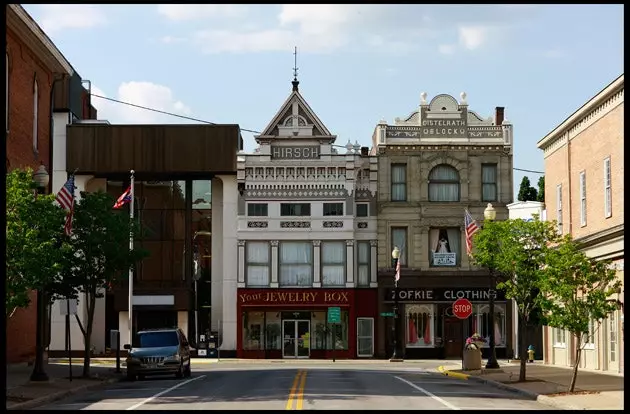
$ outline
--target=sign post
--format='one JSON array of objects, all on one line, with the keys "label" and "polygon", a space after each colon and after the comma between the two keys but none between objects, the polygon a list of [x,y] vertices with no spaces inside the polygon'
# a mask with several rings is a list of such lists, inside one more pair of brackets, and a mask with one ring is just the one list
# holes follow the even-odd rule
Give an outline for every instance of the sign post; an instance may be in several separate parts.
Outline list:
[{"label": "sign post", "polygon": [[64,302],[61,303],[60,310],[61,315],[65,316],[66,330],[66,348],[68,356],[69,366],[69,381],[72,381],[73,377],[72,372],[71,342],[70,314],[76,316],[78,303],[77,299],[66,298]]},{"label": "sign post", "polygon": [[333,342],[333,362],[336,362],[336,357],[335,359],[336,351],[336,329],[337,325],[341,322],[340,313],[340,307],[328,307],[327,318],[328,324],[332,324]]},{"label": "sign post", "polygon": [[[462,320],[467,320],[471,316],[472,312],[472,305],[469,300],[464,298],[460,298],[455,301],[452,306],[453,315]],[[466,341],[466,323],[462,322],[462,341],[465,347]],[[464,353],[462,349],[462,369],[464,366]]]}]

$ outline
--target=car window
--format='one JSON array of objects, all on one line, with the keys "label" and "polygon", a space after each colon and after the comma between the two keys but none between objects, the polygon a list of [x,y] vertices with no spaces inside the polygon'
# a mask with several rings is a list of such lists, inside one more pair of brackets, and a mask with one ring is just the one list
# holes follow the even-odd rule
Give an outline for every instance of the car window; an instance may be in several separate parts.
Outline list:
[{"label": "car window", "polygon": [[179,344],[179,340],[177,332],[173,331],[169,331],[165,332],[145,332],[138,335],[139,348],[165,347],[170,346],[176,346]]}]

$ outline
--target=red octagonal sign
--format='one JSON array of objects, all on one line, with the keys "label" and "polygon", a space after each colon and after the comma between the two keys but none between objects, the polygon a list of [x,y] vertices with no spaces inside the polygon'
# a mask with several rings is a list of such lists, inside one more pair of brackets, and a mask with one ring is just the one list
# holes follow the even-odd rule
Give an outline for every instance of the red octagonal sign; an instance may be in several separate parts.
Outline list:
[{"label": "red octagonal sign", "polygon": [[457,318],[462,319],[467,319],[472,313],[472,306],[471,302],[467,299],[463,298],[459,298],[452,304],[453,313]]}]

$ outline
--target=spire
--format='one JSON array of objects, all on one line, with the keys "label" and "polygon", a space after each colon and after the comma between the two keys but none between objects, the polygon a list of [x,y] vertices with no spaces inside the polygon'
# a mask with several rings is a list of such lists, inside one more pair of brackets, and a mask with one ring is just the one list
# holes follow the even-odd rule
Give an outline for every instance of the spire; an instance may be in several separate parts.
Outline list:
[{"label": "spire", "polygon": [[294,66],[293,70],[294,78],[292,82],[293,87],[292,90],[294,91],[298,91],[298,88],[299,82],[297,79],[298,68],[297,67],[297,47],[295,47],[294,52]]}]

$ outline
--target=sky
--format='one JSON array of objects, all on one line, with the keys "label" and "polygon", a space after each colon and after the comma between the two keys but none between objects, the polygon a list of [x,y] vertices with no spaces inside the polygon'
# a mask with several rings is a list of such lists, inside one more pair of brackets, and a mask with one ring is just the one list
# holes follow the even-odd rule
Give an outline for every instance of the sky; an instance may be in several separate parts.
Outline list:
[{"label": "sky", "polygon": [[[393,124],[396,117],[405,117],[418,108],[422,91],[428,93],[428,100],[444,92],[457,98],[466,91],[469,108],[484,118],[494,115],[494,107],[505,106],[505,115],[514,127],[514,168],[544,171],[543,156],[536,143],[623,72],[623,5],[289,5],[179,5],[23,5],[85,80],[89,80],[94,94],[216,123],[238,123],[243,130],[260,131],[270,122],[291,91],[295,46],[301,94],[343,147],[349,140],[370,147],[373,130],[381,118]],[[115,123],[195,123],[188,120],[134,108],[94,97],[92,101],[100,118]],[[514,171],[514,200],[524,174],[535,184],[541,174]],[[256,148],[252,132],[242,131],[247,153]]]}]

